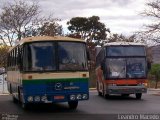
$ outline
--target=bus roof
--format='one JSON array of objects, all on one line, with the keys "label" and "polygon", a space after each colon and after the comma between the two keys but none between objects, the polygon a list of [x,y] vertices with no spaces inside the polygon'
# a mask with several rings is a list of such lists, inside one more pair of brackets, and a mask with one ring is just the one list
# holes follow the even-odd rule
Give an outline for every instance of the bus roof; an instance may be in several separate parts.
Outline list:
[{"label": "bus roof", "polygon": [[19,44],[22,44],[28,42],[41,41],[73,41],[86,42],[84,40],[75,38],[68,37],[58,36],[37,36],[35,37],[28,37],[21,40]]},{"label": "bus roof", "polygon": [[103,46],[119,46],[120,45],[124,46],[135,45],[140,46],[144,46],[146,45],[142,43],[128,42],[110,42],[112,43],[107,43]]},{"label": "bus roof", "polygon": [[57,36],[36,36],[34,37],[28,37],[21,40],[14,46],[8,51],[10,51],[11,50],[18,45],[22,45],[22,44],[31,42],[44,41],[72,41],[81,42],[85,42],[85,40],[74,38],[69,37]]}]

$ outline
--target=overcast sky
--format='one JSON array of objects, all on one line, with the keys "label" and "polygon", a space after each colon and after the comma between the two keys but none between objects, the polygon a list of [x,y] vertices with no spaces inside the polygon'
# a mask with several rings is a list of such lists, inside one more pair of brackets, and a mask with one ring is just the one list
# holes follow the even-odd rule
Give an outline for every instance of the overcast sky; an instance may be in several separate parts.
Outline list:
[{"label": "overcast sky", "polygon": [[[43,14],[47,14],[54,13],[53,15],[57,18],[57,17],[61,19],[62,20],[61,24],[63,25],[65,32],[67,31],[67,27],[66,22],[70,20],[73,17],[90,17],[94,15],[99,16],[101,21],[101,22],[105,23],[106,27],[110,28],[111,32],[113,33],[117,33],[126,35],[130,35],[134,32],[141,29],[143,25],[143,24],[147,24],[151,22],[146,18],[140,16],[139,13],[143,11],[145,7],[145,3],[149,0],[37,0],[42,8]],[[3,3],[7,1],[12,1],[10,0],[0,0]],[[31,0],[24,0],[27,1],[33,1]],[[2,4],[1,5],[0,3],[0,8],[2,5]]]}]

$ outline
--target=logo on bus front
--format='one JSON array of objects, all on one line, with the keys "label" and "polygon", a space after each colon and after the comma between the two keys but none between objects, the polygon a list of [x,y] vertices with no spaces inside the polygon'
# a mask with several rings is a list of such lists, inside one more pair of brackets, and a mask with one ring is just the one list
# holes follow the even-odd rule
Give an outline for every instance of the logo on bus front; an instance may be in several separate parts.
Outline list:
[{"label": "logo on bus front", "polygon": [[55,86],[55,90],[62,90],[62,84],[60,83],[56,83]]}]

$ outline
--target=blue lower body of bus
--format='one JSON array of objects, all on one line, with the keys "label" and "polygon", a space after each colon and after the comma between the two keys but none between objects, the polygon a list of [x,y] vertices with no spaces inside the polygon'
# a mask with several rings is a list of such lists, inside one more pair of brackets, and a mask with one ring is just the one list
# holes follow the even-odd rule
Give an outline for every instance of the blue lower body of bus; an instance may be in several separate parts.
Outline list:
[{"label": "blue lower body of bus", "polygon": [[77,81],[72,80],[66,81],[68,80],[56,81],[52,80],[48,81],[44,80],[36,81],[38,80],[29,80],[23,81],[20,92],[21,98],[23,98],[23,102],[26,103],[49,103],[62,102],[77,101],[88,100],[89,98],[89,94],[88,79],[80,79]]}]

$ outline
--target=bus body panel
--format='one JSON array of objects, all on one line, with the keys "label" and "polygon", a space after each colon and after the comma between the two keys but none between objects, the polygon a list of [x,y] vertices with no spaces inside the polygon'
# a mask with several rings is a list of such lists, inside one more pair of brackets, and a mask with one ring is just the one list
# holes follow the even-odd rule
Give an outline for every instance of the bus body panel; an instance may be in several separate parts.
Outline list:
[{"label": "bus body panel", "polygon": [[[89,72],[70,72],[64,73],[66,72],[54,73],[25,73],[23,74],[19,72],[11,71],[7,71],[9,72],[7,77],[8,85],[8,89],[10,92],[10,88],[12,90],[11,93],[15,98],[19,99],[18,92],[18,90],[19,88],[22,94],[23,92],[22,96],[24,99],[24,101],[22,102],[28,103],[28,100],[27,100],[29,96],[32,96],[33,98],[37,96],[41,97],[46,96],[48,100],[44,101],[37,101],[39,102],[34,101],[31,103],[45,103],[50,102],[48,103],[57,102],[64,102],[71,101],[70,99],[70,95],[74,95],[76,96],[80,94],[82,97],[84,94],[87,95],[87,98],[77,100],[85,100],[89,99],[89,87],[88,83],[89,77]],[[53,98],[57,96],[61,96],[61,98]],[[58,85],[58,87],[63,87],[61,88],[56,88],[56,85]],[[11,88],[10,87],[9,85],[11,85]]]},{"label": "bus body panel", "polygon": [[[83,94],[87,94],[87,97],[89,93],[88,86],[88,78],[65,78],[63,79],[45,79],[27,80],[23,80],[23,90],[25,101],[26,102],[28,102],[27,99],[30,96],[34,97],[37,96],[41,96],[39,97],[45,96],[47,97],[47,101],[54,102],[65,102],[70,101],[70,95],[73,95],[78,96],[76,95],[81,94],[83,97]],[[63,97],[59,99],[55,99],[53,98],[57,96],[63,96]],[[88,99],[89,98],[85,98],[85,100]],[[84,99],[78,99],[80,100],[84,100]],[[46,102],[44,101],[39,101],[42,102]]]},{"label": "bus body panel", "polygon": [[97,81],[98,87],[98,91],[103,92],[105,92],[107,94],[130,94],[143,93],[147,93],[147,88],[146,88],[148,80],[146,79],[111,79],[113,80],[104,79],[103,75],[103,71],[99,68],[97,69],[96,70]]}]

